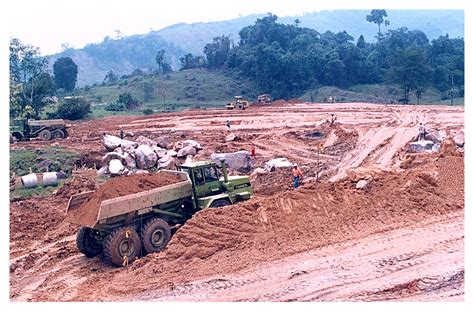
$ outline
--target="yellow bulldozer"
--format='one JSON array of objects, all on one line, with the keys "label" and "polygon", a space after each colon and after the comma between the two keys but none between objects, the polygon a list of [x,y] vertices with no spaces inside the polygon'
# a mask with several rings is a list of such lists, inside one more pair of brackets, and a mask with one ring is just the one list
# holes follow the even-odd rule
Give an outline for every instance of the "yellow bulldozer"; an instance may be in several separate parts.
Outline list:
[{"label": "yellow bulldozer", "polygon": [[230,110],[236,108],[243,110],[247,109],[249,107],[249,103],[248,101],[243,99],[242,96],[236,96],[234,97],[235,101],[234,102],[230,102],[226,104],[226,108]]}]

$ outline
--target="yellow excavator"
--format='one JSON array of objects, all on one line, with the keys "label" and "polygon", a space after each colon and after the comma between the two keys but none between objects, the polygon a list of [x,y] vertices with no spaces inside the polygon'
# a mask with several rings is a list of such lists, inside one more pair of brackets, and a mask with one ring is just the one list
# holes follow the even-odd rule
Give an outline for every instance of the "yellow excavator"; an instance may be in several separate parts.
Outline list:
[{"label": "yellow excavator", "polygon": [[249,107],[249,103],[248,101],[243,99],[242,96],[236,96],[234,97],[235,101],[234,102],[230,102],[226,104],[226,108],[230,110],[237,108],[241,110],[244,110],[248,108]]}]

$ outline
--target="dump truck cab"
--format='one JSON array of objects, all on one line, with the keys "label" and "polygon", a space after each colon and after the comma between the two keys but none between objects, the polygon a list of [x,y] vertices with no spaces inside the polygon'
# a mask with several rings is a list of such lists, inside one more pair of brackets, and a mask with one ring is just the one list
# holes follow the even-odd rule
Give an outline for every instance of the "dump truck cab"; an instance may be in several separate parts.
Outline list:
[{"label": "dump truck cab", "polygon": [[221,162],[222,171],[221,175],[218,169],[217,164],[211,161],[200,161],[185,164],[178,166],[178,170],[187,172],[193,185],[194,204],[197,208],[218,207],[231,204],[251,198],[254,194],[248,176],[228,176],[225,163]]}]

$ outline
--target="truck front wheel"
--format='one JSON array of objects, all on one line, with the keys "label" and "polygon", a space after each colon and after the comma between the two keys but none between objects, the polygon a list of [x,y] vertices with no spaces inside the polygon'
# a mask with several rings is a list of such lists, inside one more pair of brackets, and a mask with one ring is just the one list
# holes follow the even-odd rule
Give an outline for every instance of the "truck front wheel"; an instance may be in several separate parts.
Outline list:
[{"label": "truck front wheel", "polygon": [[92,229],[85,227],[81,227],[76,237],[76,244],[79,250],[85,255],[90,258],[94,257],[98,255],[102,252],[102,246],[92,235]]},{"label": "truck front wheel", "polygon": [[141,237],[143,242],[143,246],[147,253],[159,252],[166,247],[171,238],[171,229],[167,222],[159,218],[153,218],[148,221],[142,228],[141,233]]},{"label": "truck front wheel", "polygon": [[113,264],[117,266],[125,266],[131,263],[140,255],[142,246],[139,235],[133,228],[129,227],[122,227],[113,230],[105,239],[103,245],[105,258]]},{"label": "truck front wheel", "polygon": [[42,140],[47,141],[51,139],[52,135],[50,131],[48,130],[42,130],[38,135]]}]

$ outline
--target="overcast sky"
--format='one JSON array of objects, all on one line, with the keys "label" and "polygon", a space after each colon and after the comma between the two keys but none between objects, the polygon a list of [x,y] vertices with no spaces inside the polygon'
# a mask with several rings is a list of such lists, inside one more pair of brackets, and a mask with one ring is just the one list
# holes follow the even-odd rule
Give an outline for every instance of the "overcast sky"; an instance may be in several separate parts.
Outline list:
[{"label": "overcast sky", "polygon": [[461,8],[463,1],[449,1],[449,5],[442,1],[420,1],[423,5],[417,4],[412,1],[404,1],[362,0],[357,1],[335,0],[232,0],[211,0],[169,0],[165,1],[149,0],[62,0],[16,0],[12,1],[2,0],[2,6],[7,5],[7,18],[10,18],[9,27],[9,37],[19,37],[22,42],[40,47],[42,55],[52,54],[61,51],[61,45],[66,43],[76,48],[81,48],[87,43],[96,43],[102,41],[105,36],[114,36],[115,30],[120,30],[123,35],[142,34],[154,30],[158,30],[170,25],[181,22],[191,23],[198,22],[205,22],[230,19],[255,13],[264,13],[271,12],[281,17],[299,15],[304,13],[330,9],[415,8],[451,8]]}]

